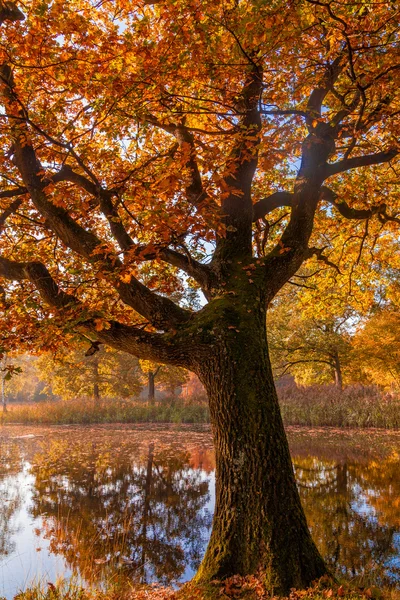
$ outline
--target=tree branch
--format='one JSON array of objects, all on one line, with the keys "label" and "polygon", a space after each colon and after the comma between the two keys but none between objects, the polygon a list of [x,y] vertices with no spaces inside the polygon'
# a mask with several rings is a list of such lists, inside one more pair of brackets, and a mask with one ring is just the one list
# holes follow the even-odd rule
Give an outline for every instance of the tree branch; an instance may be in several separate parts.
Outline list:
[{"label": "tree branch", "polygon": [[334,367],[334,364],[333,364],[328,361],[321,359],[311,359],[307,360],[306,359],[302,360],[292,361],[290,362],[277,368],[283,369],[279,374],[279,376],[283,376],[289,369],[297,364],[310,363],[320,363],[329,365],[330,367]]},{"label": "tree branch", "polygon": [[262,199],[253,205],[253,222],[256,222],[257,220],[262,218],[277,208],[284,207],[292,207],[294,197],[291,193],[283,191],[278,191],[265,198]]},{"label": "tree branch", "polygon": [[144,118],[144,121],[157,127],[162,129],[175,137],[182,152],[187,154],[186,166],[190,174],[189,183],[186,188],[186,195],[189,203],[198,206],[207,199],[210,200],[204,190],[201,177],[196,158],[196,153],[193,134],[189,130],[183,123],[179,124],[171,123],[161,123],[155,116],[147,114]]},{"label": "tree branch", "polygon": [[350,207],[344,200],[338,200],[338,195],[332,190],[326,186],[322,186],[321,191],[321,199],[326,201],[335,207],[344,218],[349,219],[365,220],[370,218],[375,215],[383,222],[391,221],[400,223],[400,219],[395,216],[388,215],[386,211],[388,206],[384,203],[382,203],[368,209],[357,209]]},{"label": "tree branch", "polygon": [[21,205],[22,204],[22,200],[21,198],[17,198],[10,204],[8,208],[6,208],[0,216],[0,234],[3,229],[6,221],[8,217],[15,213]]},{"label": "tree branch", "polygon": [[311,247],[308,249],[308,253],[306,258],[311,258],[312,256],[316,256],[317,260],[321,261],[322,262],[328,266],[334,268],[341,276],[342,274],[339,268],[336,264],[331,261],[327,257],[323,255],[323,251],[327,248],[326,247],[322,248]]},{"label": "tree branch", "polygon": [[380,164],[388,162],[398,155],[400,152],[399,148],[392,148],[387,151],[383,151],[378,153],[349,158],[339,161],[335,163],[326,165],[324,180],[334,175],[356,168]]},{"label": "tree branch", "polygon": [[163,261],[174,266],[183,271],[199,283],[207,299],[210,299],[213,278],[213,274],[211,270],[208,266],[197,261],[190,256],[181,253],[171,248],[150,246],[143,245],[139,245],[132,248],[133,256],[140,260],[152,260],[159,258]]},{"label": "tree branch", "polygon": [[0,191],[0,198],[11,198],[16,196],[20,196],[28,193],[28,191],[26,187],[20,186],[19,187],[10,189],[8,190],[4,190]]},{"label": "tree branch", "polygon": [[333,62],[327,65],[326,70],[315,89],[310,94],[307,105],[307,111],[309,114],[309,119],[311,121],[317,117],[321,117],[322,105],[325,99],[344,67],[343,62],[343,51],[333,60]]},{"label": "tree branch", "polygon": [[1,0],[0,3],[0,25],[2,25],[5,21],[9,21],[13,22],[20,21],[24,20],[25,18],[22,12],[18,8],[15,3],[11,1]]},{"label": "tree branch", "polygon": [[[174,344],[170,337],[164,334],[152,333],[116,322],[112,320],[107,321],[108,328],[98,331],[97,325],[98,315],[95,314],[83,322],[78,326],[94,335],[101,342],[109,345],[119,350],[128,352],[140,358],[184,366],[188,367],[190,360],[190,353],[187,348],[183,349],[179,343]],[[83,309],[83,304],[76,297],[61,290],[45,266],[39,262],[16,262],[0,256],[0,278],[16,281],[28,280],[34,285],[43,300],[50,306],[61,312],[78,308]]]},{"label": "tree branch", "polygon": [[[123,266],[119,259],[114,256],[110,257],[101,240],[92,232],[85,229],[74,220],[70,216],[66,209],[55,205],[46,197],[45,188],[48,183],[42,176],[43,170],[38,160],[29,135],[29,130],[25,121],[25,113],[21,108],[17,98],[11,70],[8,65],[4,64],[0,67],[1,93],[11,120],[14,145],[14,162],[19,170],[25,185],[37,210],[47,219],[47,223],[67,247],[81,255],[91,263],[100,263],[106,273],[114,273]],[[168,298],[155,294],[135,278],[131,277],[130,283],[119,281],[113,283],[122,301],[133,308],[159,329],[164,329],[170,326],[174,328],[191,317],[191,313],[181,308]],[[16,117],[11,116],[17,111]]]}]

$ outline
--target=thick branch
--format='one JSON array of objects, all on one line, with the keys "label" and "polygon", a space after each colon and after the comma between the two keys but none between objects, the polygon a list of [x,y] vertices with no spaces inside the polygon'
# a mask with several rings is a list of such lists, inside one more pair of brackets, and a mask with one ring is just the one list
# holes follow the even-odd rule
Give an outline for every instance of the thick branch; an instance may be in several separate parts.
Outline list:
[{"label": "thick branch", "polygon": [[145,260],[150,260],[158,258],[184,271],[199,283],[207,295],[207,291],[210,286],[211,271],[207,266],[200,263],[189,256],[184,255],[172,249],[166,248],[156,248],[152,247],[147,251],[146,246],[137,246],[125,228],[120,218],[117,210],[112,201],[113,192],[105,189],[99,189],[94,183],[84,176],[73,171],[68,165],[64,165],[60,171],[51,177],[51,181],[55,182],[60,181],[70,181],[85,189],[88,193],[97,198],[101,210],[109,222],[111,231],[123,251],[133,249],[133,255]]},{"label": "thick branch", "polygon": [[398,155],[400,151],[398,148],[392,148],[387,151],[383,151],[378,153],[349,158],[339,161],[335,163],[326,165],[324,179],[343,172],[356,168],[374,165],[388,162]]},{"label": "thick branch", "polygon": [[0,277],[11,280],[17,281],[21,281],[28,278],[25,272],[26,263],[20,263],[1,257],[0,258]]},{"label": "thick branch", "polygon": [[391,221],[400,223],[400,219],[395,216],[388,215],[386,211],[388,206],[384,203],[382,203],[368,209],[357,209],[350,207],[344,200],[338,200],[338,195],[333,190],[323,185],[321,189],[322,190],[321,199],[326,201],[335,207],[339,211],[341,215],[347,219],[365,220],[370,218],[375,215],[383,222]]},{"label": "thick branch", "polygon": [[274,193],[267,197],[262,199],[253,205],[253,222],[264,217],[271,212],[277,208],[284,207],[293,207],[293,194],[284,191],[280,191]]},{"label": "thick branch", "polygon": [[165,262],[174,266],[183,271],[195,280],[201,287],[207,299],[209,299],[212,285],[213,274],[211,270],[208,266],[197,261],[190,256],[181,253],[171,248],[140,245],[133,248],[133,255],[139,260],[153,260],[158,258]]},{"label": "thick branch", "polygon": [[[98,332],[96,327],[98,315],[94,315],[78,326],[92,334],[100,341],[120,350],[125,351],[140,358],[184,366],[188,366],[190,353],[187,348],[181,348],[179,344],[174,344],[170,338],[164,334],[150,333],[134,327],[125,325],[111,320],[107,322],[108,328]],[[16,281],[29,280],[38,291],[42,299],[50,306],[61,312],[65,311],[67,319],[70,310],[83,309],[83,305],[76,297],[61,290],[45,266],[39,262],[29,262],[25,263],[12,261],[0,256],[0,278]]]},{"label": "thick branch", "polygon": [[14,2],[10,1],[2,0],[0,3],[0,26],[6,21],[16,22],[17,21],[21,21],[25,18],[22,12],[17,7]]},{"label": "thick branch", "polygon": [[234,135],[234,144],[225,166],[225,175],[223,180],[221,210],[226,231],[226,235],[217,239],[217,246],[213,261],[215,265],[221,265],[239,256],[244,257],[252,255],[252,235],[253,207],[251,197],[251,188],[258,161],[258,154],[261,126],[260,103],[263,81],[262,69],[253,63],[248,71],[241,92],[236,99],[235,109],[240,117],[237,131]]},{"label": "thick branch", "polygon": [[340,53],[331,64],[327,65],[326,71],[319,82],[317,87],[311,92],[307,105],[307,112],[310,114],[311,120],[321,116],[322,105],[325,99],[344,67],[343,60],[343,53]]},{"label": "thick branch", "polygon": [[28,193],[28,191],[26,187],[20,186],[19,187],[10,189],[8,190],[4,190],[0,191],[0,198],[10,198],[23,195]]},{"label": "thick branch", "polygon": [[202,181],[196,158],[196,153],[193,134],[186,128],[184,124],[168,123],[162,123],[154,115],[146,115],[145,121],[169,133],[175,137],[181,151],[185,153],[186,157],[186,167],[189,173],[189,182],[186,188],[187,201],[195,206],[199,205],[208,197],[203,188]]},{"label": "thick branch", "polygon": [[15,213],[21,205],[22,204],[22,200],[21,198],[17,198],[12,202],[8,208],[6,208],[0,216],[0,232],[2,231],[5,223],[8,217]]}]

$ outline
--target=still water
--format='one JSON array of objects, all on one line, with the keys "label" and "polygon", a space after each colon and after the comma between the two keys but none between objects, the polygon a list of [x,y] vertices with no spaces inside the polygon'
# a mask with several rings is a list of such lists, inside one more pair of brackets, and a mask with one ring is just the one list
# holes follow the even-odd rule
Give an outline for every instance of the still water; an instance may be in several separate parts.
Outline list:
[{"label": "still water", "polygon": [[[211,526],[214,502],[214,458],[209,431],[176,430],[160,427],[147,428],[135,426],[30,428],[9,426],[0,429],[0,595],[8,599],[33,582],[54,582],[59,576],[78,579],[81,583],[102,586],[106,581],[175,584],[190,579],[198,566],[206,546]],[[289,428],[289,439],[298,485],[313,537],[325,559],[333,570],[364,585],[379,584],[400,586],[400,432],[357,432],[323,429]]]}]

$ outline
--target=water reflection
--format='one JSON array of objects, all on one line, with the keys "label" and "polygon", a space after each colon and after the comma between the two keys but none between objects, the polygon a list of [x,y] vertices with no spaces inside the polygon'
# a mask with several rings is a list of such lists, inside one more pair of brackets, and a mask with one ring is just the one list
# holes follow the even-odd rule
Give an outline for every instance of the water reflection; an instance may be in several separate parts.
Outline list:
[{"label": "water reflection", "polygon": [[[0,447],[0,569],[6,557],[13,556],[16,543],[29,526],[50,556],[61,556],[64,573],[78,573],[84,581],[100,584],[105,581],[173,583],[190,579],[201,560],[210,531],[214,497],[214,461],[209,434],[170,432],[167,436],[131,431],[104,434],[104,430],[83,431],[76,429],[33,440],[2,440]],[[400,577],[400,456],[395,452],[399,437],[384,440],[375,435],[373,449],[368,439],[368,445],[344,443],[338,436],[336,445],[323,434],[312,437],[291,435],[291,448],[298,485],[314,539],[332,570],[366,585],[370,583],[399,585]],[[20,530],[18,518],[21,504],[28,495],[29,524],[24,520],[25,531]],[[16,583],[15,589],[26,584],[26,580]]]},{"label": "water reflection", "polygon": [[15,516],[21,506],[21,483],[18,475],[22,468],[22,463],[20,450],[17,444],[6,442],[0,439],[0,497],[1,501],[0,506],[0,561],[9,556],[15,549],[14,537],[18,531],[18,526],[15,521]]},{"label": "water reflection", "polygon": [[[303,503],[314,540],[332,571],[348,578],[357,578],[359,582],[368,585],[374,583],[387,585],[400,578],[400,533],[399,522],[400,510],[390,501],[396,498],[398,504],[400,496],[400,463],[398,455],[393,455],[379,464],[374,461],[364,465],[346,462],[322,461],[316,458],[294,458],[295,471]],[[397,490],[392,487],[394,464],[397,471]],[[377,469],[381,473],[377,479]]]},{"label": "water reflection", "polygon": [[36,475],[32,512],[34,516],[46,514],[45,529],[52,553],[62,553],[69,567],[88,581],[116,578],[145,583],[155,581],[166,583],[179,580],[188,566],[194,571],[199,564],[207,539],[212,517],[207,505],[210,499],[209,483],[200,470],[191,468],[189,452],[181,449],[163,449],[151,442],[144,453],[138,448],[123,452],[94,443],[88,449],[85,441],[71,445],[64,441],[52,443],[45,453],[37,454],[32,472]]}]

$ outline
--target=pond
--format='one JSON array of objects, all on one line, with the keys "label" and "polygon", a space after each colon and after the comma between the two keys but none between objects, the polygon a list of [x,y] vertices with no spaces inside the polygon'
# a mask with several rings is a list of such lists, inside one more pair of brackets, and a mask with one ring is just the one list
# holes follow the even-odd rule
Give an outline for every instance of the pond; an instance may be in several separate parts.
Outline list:
[{"label": "pond", "polygon": [[[132,426],[58,427],[34,428],[9,426],[0,429],[0,595],[9,599],[33,582],[54,582],[59,576],[76,578],[85,585],[103,586],[106,582],[178,584],[191,578],[196,570],[206,547],[211,526],[214,502],[214,459],[211,436],[207,429]],[[334,571],[363,585],[379,584],[400,586],[400,432],[355,431],[326,429],[289,428],[288,433],[298,485],[313,537],[326,561]]]}]

